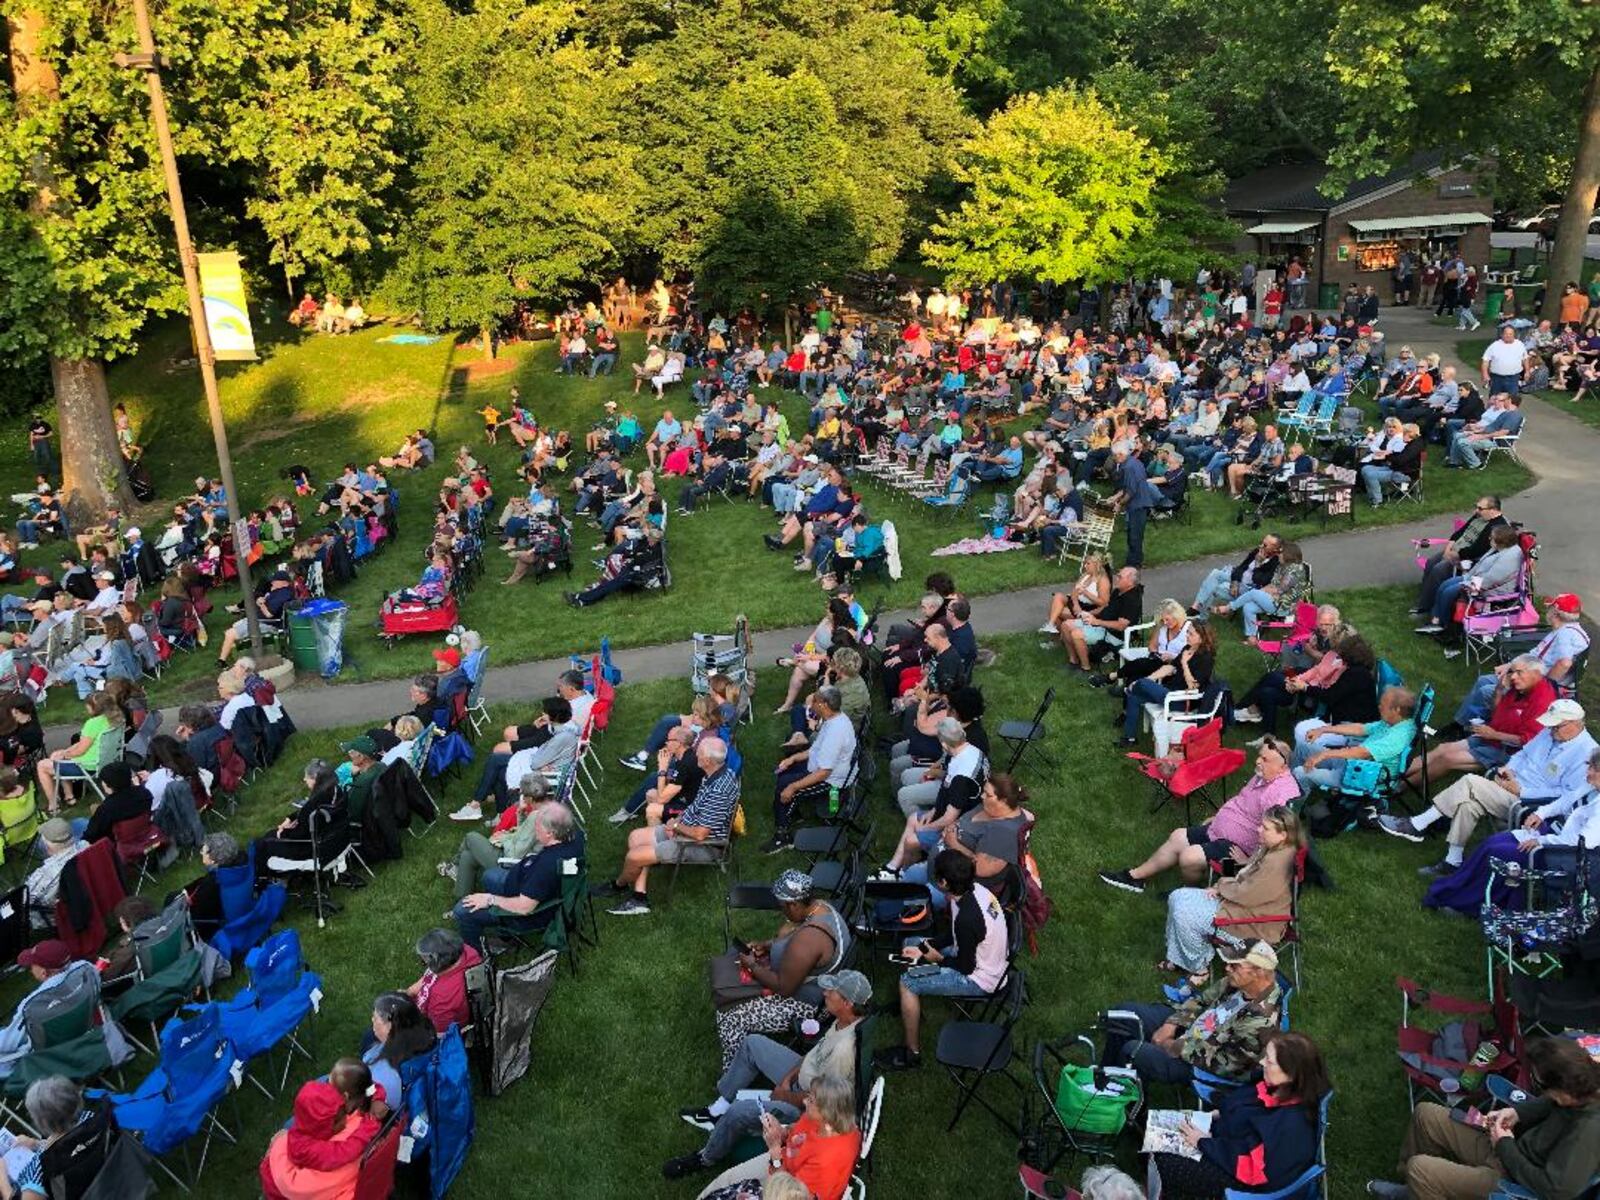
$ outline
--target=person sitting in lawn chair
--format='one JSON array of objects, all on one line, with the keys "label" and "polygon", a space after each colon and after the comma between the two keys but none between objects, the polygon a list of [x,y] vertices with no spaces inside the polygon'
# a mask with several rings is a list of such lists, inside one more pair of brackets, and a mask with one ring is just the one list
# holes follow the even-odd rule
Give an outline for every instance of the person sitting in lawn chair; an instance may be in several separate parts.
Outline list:
[{"label": "person sitting in lawn chair", "polygon": [[481,954],[483,934],[497,927],[516,933],[541,930],[557,917],[563,877],[577,869],[569,864],[584,857],[586,840],[571,810],[562,804],[542,805],[533,818],[536,849],[502,874],[480,878],[485,890],[468,893],[445,915],[455,923],[464,944]]},{"label": "person sitting in lawn chair", "polygon": [[1132,1066],[1144,1082],[1189,1084],[1198,1069],[1228,1080],[1245,1081],[1259,1060],[1267,1033],[1279,1025],[1281,997],[1277,976],[1278,956],[1273,947],[1262,941],[1240,942],[1232,940],[1219,947],[1226,974],[1178,1006],[1129,1002],[1103,1016],[1105,1043],[1101,1058],[1103,1066]]},{"label": "person sitting in lawn chair", "polygon": [[1526,1050],[1530,1086],[1540,1095],[1512,1092],[1512,1103],[1484,1115],[1473,1108],[1452,1109],[1430,1101],[1417,1104],[1400,1151],[1400,1172],[1405,1182],[1370,1181],[1366,1191],[1385,1200],[1487,1200],[1507,1183],[1518,1186],[1517,1195],[1531,1195],[1543,1200],[1566,1200],[1591,1193],[1590,1183],[1600,1171],[1600,1068],[1577,1041],[1559,1037],[1530,1040]]}]

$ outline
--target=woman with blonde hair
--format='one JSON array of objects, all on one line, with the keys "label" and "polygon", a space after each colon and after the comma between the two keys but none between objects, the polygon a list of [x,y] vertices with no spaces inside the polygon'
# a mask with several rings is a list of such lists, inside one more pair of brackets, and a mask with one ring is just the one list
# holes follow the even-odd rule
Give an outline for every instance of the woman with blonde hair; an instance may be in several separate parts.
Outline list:
[{"label": "woman with blonde hair", "polygon": [[1248,918],[1288,914],[1298,853],[1306,844],[1302,823],[1290,807],[1275,804],[1261,816],[1259,846],[1234,876],[1219,879],[1209,888],[1183,887],[1169,893],[1166,932],[1167,957],[1158,966],[1162,971],[1188,972],[1188,980],[1177,989],[1181,1000],[1206,985],[1214,949],[1211,939],[1218,918],[1243,922],[1226,926],[1227,935],[1246,941],[1258,938],[1274,945],[1282,939],[1286,924],[1281,921],[1246,922]]},{"label": "woman with blonde hair", "polygon": [[860,1151],[861,1137],[856,1118],[856,1098],[853,1084],[836,1075],[822,1074],[813,1079],[805,1098],[802,1116],[786,1128],[769,1112],[762,1117],[762,1133],[767,1152],[727,1170],[700,1193],[699,1200],[764,1200],[764,1187],[772,1177],[785,1173],[793,1177],[808,1196],[818,1200],[842,1200]]},{"label": "woman with blonde hair", "polygon": [[[1154,674],[1162,667],[1176,663],[1188,647],[1191,622],[1186,608],[1176,599],[1166,598],[1158,605],[1147,642],[1147,652],[1144,656],[1116,662],[1109,675],[1090,680],[1096,686],[1103,686],[1109,682],[1118,682],[1125,688],[1135,681]],[[1113,695],[1121,699],[1121,693],[1114,691]]]},{"label": "woman with blonde hair", "polygon": [[1045,634],[1060,634],[1060,625],[1064,620],[1097,611],[1110,599],[1112,583],[1107,563],[1104,554],[1094,553],[1084,559],[1079,577],[1069,592],[1053,594],[1049,616],[1038,632]]}]

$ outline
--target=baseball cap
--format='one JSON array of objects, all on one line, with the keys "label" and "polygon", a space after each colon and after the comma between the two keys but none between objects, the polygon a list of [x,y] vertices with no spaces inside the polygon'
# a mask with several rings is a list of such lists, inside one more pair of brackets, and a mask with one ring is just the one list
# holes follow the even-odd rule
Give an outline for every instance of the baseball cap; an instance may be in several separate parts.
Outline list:
[{"label": "baseball cap", "polygon": [[453,647],[433,651],[432,656],[436,661],[445,665],[453,670],[459,668],[462,658],[461,652]]},{"label": "baseball cap", "polygon": [[107,570],[103,570],[95,573],[96,578],[114,582],[116,577],[114,572]]},{"label": "baseball cap", "polygon": [[775,899],[781,903],[799,903],[810,899],[813,893],[813,882],[810,876],[796,869],[787,869],[779,875],[772,885],[772,892]]},{"label": "baseball cap", "polygon": [[1279,962],[1276,950],[1269,944],[1259,939],[1242,943],[1226,943],[1218,947],[1218,954],[1225,963],[1243,963],[1267,970],[1276,970]]},{"label": "baseball cap", "polygon": [[863,1005],[870,1001],[872,993],[871,981],[863,973],[853,970],[843,970],[837,972],[820,976],[817,980],[817,986],[824,991],[836,991],[853,1005]]},{"label": "baseball cap", "polygon": [[1545,727],[1552,727],[1568,721],[1581,720],[1585,719],[1585,710],[1577,701],[1569,699],[1557,699],[1537,718],[1539,724]]},{"label": "baseball cap", "polygon": [[138,527],[130,527],[126,532],[126,539],[130,541],[138,541],[142,536],[142,530]]},{"label": "baseball cap", "polygon": [[56,939],[47,939],[23,951],[17,958],[18,965],[24,969],[36,966],[51,970],[61,970],[72,960],[72,951],[63,941]]},{"label": "baseball cap", "polygon": [[362,735],[345,742],[339,743],[340,749],[346,752],[359,752],[370,757],[377,757],[379,753],[378,747],[371,737]]},{"label": "baseball cap", "polygon": [[1544,597],[1544,603],[1559,610],[1565,614],[1575,615],[1581,612],[1581,598],[1575,594],[1569,593],[1557,594],[1559,595]]}]

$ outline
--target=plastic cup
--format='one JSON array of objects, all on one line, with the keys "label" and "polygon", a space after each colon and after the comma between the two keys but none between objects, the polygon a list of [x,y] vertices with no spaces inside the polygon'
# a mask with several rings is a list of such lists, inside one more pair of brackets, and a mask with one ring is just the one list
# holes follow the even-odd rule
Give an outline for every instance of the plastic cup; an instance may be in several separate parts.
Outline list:
[{"label": "plastic cup", "polygon": [[1447,1104],[1452,1105],[1459,1103],[1462,1086],[1458,1078],[1446,1076],[1439,1081],[1439,1089],[1444,1097]]},{"label": "plastic cup", "polygon": [[802,1034],[808,1038],[817,1036],[820,1032],[821,1025],[815,1018],[806,1018],[802,1020],[800,1027]]}]

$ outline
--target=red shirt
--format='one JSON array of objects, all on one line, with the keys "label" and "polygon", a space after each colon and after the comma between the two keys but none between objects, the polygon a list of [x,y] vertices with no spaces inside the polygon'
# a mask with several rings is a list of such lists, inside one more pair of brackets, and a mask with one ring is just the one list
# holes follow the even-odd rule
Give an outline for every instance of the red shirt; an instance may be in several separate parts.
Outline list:
[{"label": "red shirt", "polygon": [[860,1131],[831,1136],[824,1136],[810,1115],[803,1115],[789,1130],[784,1146],[782,1158],[785,1170],[806,1186],[817,1200],[841,1200],[859,1153],[861,1138]]},{"label": "red shirt", "polygon": [[1488,723],[1495,731],[1520,737],[1522,745],[1529,743],[1542,729],[1537,720],[1556,698],[1554,687],[1547,679],[1541,678],[1536,685],[1523,694],[1518,694],[1514,688],[1509,688],[1497,702]]},{"label": "red shirt", "polygon": [[469,1023],[469,1011],[466,992],[465,971],[481,962],[481,955],[470,946],[464,946],[461,955],[453,965],[438,974],[427,970],[418,983],[415,998],[419,1008],[432,1022],[439,1033],[444,1033],[453,1023],[463,1028]]}]

